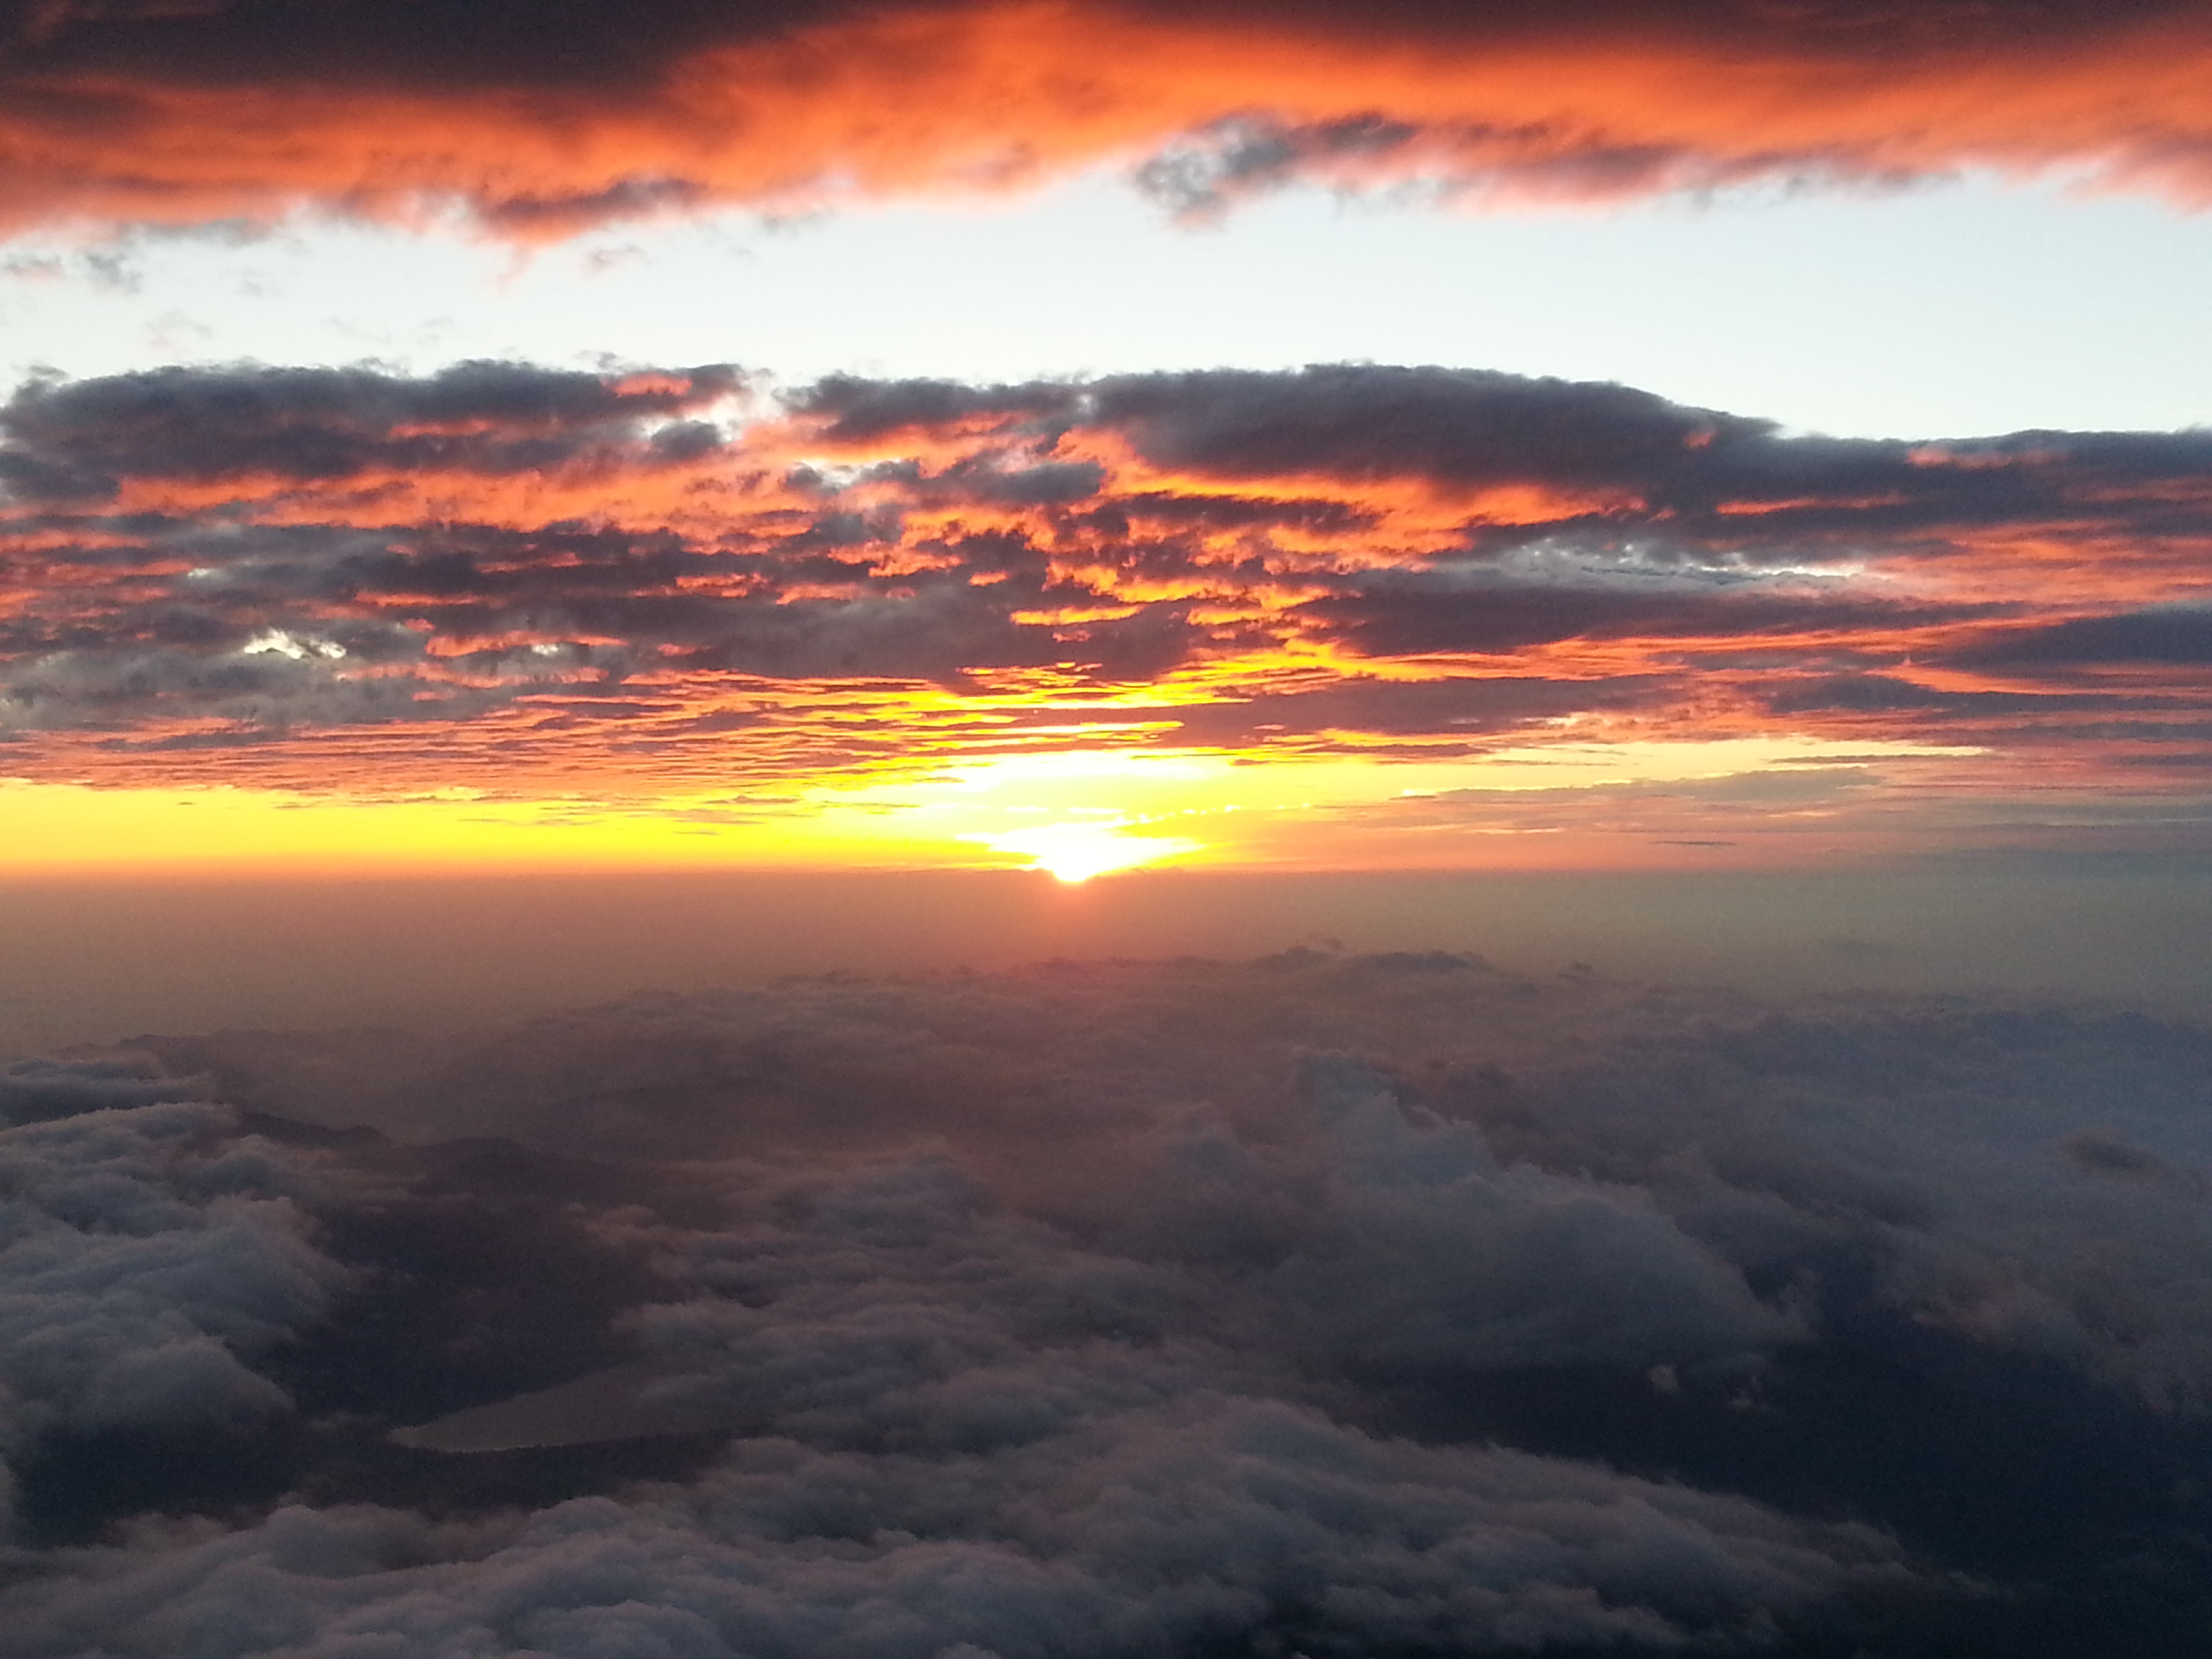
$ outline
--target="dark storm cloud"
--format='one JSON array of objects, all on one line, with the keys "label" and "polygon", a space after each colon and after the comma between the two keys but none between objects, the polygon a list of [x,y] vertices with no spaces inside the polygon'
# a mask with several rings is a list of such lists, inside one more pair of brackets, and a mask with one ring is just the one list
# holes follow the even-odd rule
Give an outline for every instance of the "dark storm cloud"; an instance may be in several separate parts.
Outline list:
[{"label": "dark storm cloud", "polygon": [[[762,991],[642,999],[487,1036],[148,1039],[151,1051],[254,1106],[115,1109],[7,1132],[9,1156],[101,1176],[96,1215],[158,1214],[163,1249],[220,1231],[233,1194],[289,1194],[279,1237],[326,1264],[240,1326],[241,1272],[211,1301],[179,1279],[130,1279],[269,1391],[263,1462],[156,1492],[123,1480],[140,1418],[23,1443],[22,1526],[0,1613],[24,1655],[470,1652],[1068,1656],[1729,1650],[2073,1656],[2100,1643],[2159,1656],[2192,1652],[2204,1604],[2190,1581],[2212,1363],[2203,1218],[2212,1038],[2190,1025],[1946,999],[1784,1006],[1595,980],[1528,981],[1451,953],[1291,954],[1249,963],[1057,963],[1008,974],[791,981]],[[161,1419],[173,1466],[212,1470],[252,1419]],[[82,1255],[112,1246],[42,1173],[38,1224]],[[374,1121],[422,1144],[289,1123],[269,1111]],[[0,1255],[9,1290],[42,1267]]]}]

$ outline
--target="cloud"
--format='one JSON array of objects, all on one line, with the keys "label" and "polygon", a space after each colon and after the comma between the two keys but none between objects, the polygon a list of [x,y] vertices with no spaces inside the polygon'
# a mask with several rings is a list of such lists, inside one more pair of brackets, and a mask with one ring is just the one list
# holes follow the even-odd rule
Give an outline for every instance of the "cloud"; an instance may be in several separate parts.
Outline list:
[{"label": "cloud", "polygon": [[[1903,1577],[1878,1539],[1858,1529],[1794,1526],[1751,1505],[1492,1449],[1435,1455],[1366,1437],[1291,1408],[1229,1403],[1122,1423],[1085,1441],[971,1472],[904,1458],[827,1455],[787,1442],[754,1442],[698,1489],[631,1507],[583,1499],[505,1526],[443,1527],[380,1511],[280,1512],[256,1530],[136,1559],[128,1552],[94,1559],[89,1583],[52,1583],[16,1599],[30,1654],[95,1634],[118,1653],[159,1652],[188,1630],[210,1654],[294,1645],[471,1643],[489,1650],[581,1656],[623,1647],[645,1651],[1047,1656],[1183,1651],[1190,1644],[1249,1632],[1325,1645],[1385,1640],[1472,1653],[1595,1643],[1660,1650],[1692,1640],[1728,1645],[1846,1585],[1882,1588]],[[95,1597],[131,1609],[143,1623],[125,1630]]]},{"label": "cloud", "polygon": [[[1937,442],[1789,436],[1763,420],[1680,405],[1628,387],[1437,368],[1325,365],[1287,374],[1206,372],[987,386],[839,377],[774,394],[726,366],[596,374],[478,362],[420,380],[359,369],[185,369],[22,386],[0,413],[0,722],[15,776],[145,783],[213,780],[378,798],[467,785],[494,794],[668,795],[709,777],[760,793],[919,772],[1020,747],[1111,744],[1445,760],[1474,743],[1790,729],[1810,739],[2061,754],[2087,778],[2152,744],[2189,753],[2204,698],[2190,651],[2207,532],[2203,434],[2034,434]],[[2126,684],[2081,672],[2093,659],[2132,665]]]},{"label": "cloud", "polygon": [[287,1394],[250,1364],[323,1316],[344,1283],[346,1273],[310,1243],[295,1200],[313,1181],[268,1144],[241,1133],[237,1116],[125,1060],[18,1064],[0,1098],[17,1126],[0,1130],[0,1460],[2,1479],[60,1438],[130,1433],[163,1436],[251,1431],[292,1408]]},{"label": "cloud", "polygon": [[184,8],[24,4],[11,10],[0,167],[18,222],[89,217],[188,223],[279,213],[303,202],[404,219],[458,201],[492,229],[537,239],[615,217],[866,193],[1006,187],[1105,164],[1123,165],[1176,210],[1201,216],[1285,180],[1582,199],[1773,181],[1881,187],[1982,166],[2021,173],[2062,171],[2201,201],[2204,125],[2195,89],[2209,45],[2198,13],[2178,3],[2014,5],[1925,13],[1856,3],[1782,10],[1694,1],[1589,0],[1570,8],[1249,6],[1237,0],[1169,9],[1131,0],[1052,8],[924,0],[867,9],[801,0],[722,9],[569,0],[550,11],[445,4],[288,6],[225,0]]},{"label": "cloud", "polygon": [[2199,665],[2212,661],[2212,610],[2176,606],[2100,617],[2076,618],[2041,627],[2008,631],[1968,647],[1956,654],[1960,661],[1976,665],[2029,671],[2040,666],[2148,664]]},{"label": "cloud", "polygon": [[[109,1109],[7,1132],[43,1162],[100,1176],[101,1214],[137,1245],[228,1237],[238,1194],[282,1224],[243,1257],[129,1283],[201,1339],[129,1346],[70,1433],[77,1491],[100,1494],[152,1422],[184,1468],[276,1400],[216,1388],[212,1364],[299,1402],[256,1485],[173,1486],[143,1516],[126,1489],[57,1534],[53,1452],[25,1462],[28,1539],[0,1607],[25,1654],[313,1651],[465,1643],[482,1651],[1176,1653],[1203,1644],[1449,1653],[1712,1648],[2070,1653],[2094,1631],[2146,1652],[2187,1651],[2202,1598],[2140,1589],[2186,1579],[2212,1369],[2203,1234],[2207,1034],[2186,1024],[1940,999],[1782,1004],[1571,976],[1535,981],[1447,952],[1353,957],[1305,951],[1246,963],[1056,963],[1009,974],[796,980],[757,990],[642,999],[500,1032],[402,1042],[290,1034],[147,1040],[170,1066],[214,1066],[256,1115],[199,1103]],[[411,1139],[285,1121],[269,1109],[372,1118]],[[295,1290],[246,1293],[260,1261],[319,1261]],[[0,1260],[9,1296],[37,1278],[14,1251]]]},{"label": "cloud", "polygon": [[1731,436],[1753,436],[1772,430],[1769,423],[1717,417],[1624,386],[1528,378],[1488,371],[1333,366],[1310,368],[1293,375],[1226,370],[1121,377],[1100,387],[1099,412],[1156,465],[1234,477],[1315,474],[1344,479],[1405,477],[1472,484],[1540,483],[1559,488],[1628,489],[1693,462],[1727,428]]},{"label": "cloud", "polygon": [[1379,659],[1452,651],[1507,656],[1528,647],[1569,640],[1631,637],[1692,640],[1816,633],[1882,633],[1968,618],[1987,606],[1913,606],[1811,591],[1747,592],[1719,584],[1668,586],[1658,582],[1559,585],[1515,582],[1479,568],[1381,574],[1360,582],[1357,592],[1312,601],[1298,613],[1323,619],[1332,632],[1364,654]]},{"label": "cloud", "polygon": [[[15,445],[0,477],[18,497],[112,499],[118,477],[206,481],[265,479],[300,484],[411,469],[495,476],[550,471],[586,461],[695,459],[718,446],[712,428],[675,419],[732,398],[743,383],[732,368],[717,366],[627,378],[471,361],[416,380],[361,369],[163,368],[76,383],[33,381],[18,389],[0,417]],[[663,422],[648,438],[639,428],[651,419]]]},{"label": "cloud", "polygon": [[0,1122],[11,1127],[107,1109],[125,1109],[159,1103],[199,1098],[201,1081],[166,1076],[145,1056],[128,1055],[113,1058],[56,1060],[34,1057],[15,1062],[0,1073]]}]

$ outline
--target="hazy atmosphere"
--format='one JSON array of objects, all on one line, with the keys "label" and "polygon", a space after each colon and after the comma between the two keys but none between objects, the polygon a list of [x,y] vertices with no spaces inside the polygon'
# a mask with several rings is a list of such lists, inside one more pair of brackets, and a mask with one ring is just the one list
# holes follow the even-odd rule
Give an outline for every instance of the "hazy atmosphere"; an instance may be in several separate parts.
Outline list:
[{"label": "hazy atmosphere", "polygon": [[2212,27],[2196,4],[1712,0],[1154,5],[1148,0],[214,0],[189,3],[0,3],[0,1652],[16,1659],[1406,1659],[1695,1652],[1868,1659],[2201,1656],[2212,1639]]}]

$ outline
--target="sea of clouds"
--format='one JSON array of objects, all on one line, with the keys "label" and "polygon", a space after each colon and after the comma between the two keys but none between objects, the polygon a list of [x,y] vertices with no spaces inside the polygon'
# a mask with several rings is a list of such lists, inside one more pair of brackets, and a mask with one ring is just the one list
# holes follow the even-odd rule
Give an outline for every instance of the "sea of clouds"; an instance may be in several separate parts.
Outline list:
[{"label": "sea of clouds", "polygon": [[821,978],[627,1002],[471,1035],[218,1033],[25,1060],[1,1072],[0,1448],[11,1477],[0,1607],[10,1659],[84,1655],[941,1659],[1752,1650],[1808,1655],[2198,1653],[2211,1624],[2212,1031],[2129,1012],[1866,996],[1788,1001],[1494,969],[1469,956],[1297,951],[1252,962],[1056,963],[1010,973]]}]

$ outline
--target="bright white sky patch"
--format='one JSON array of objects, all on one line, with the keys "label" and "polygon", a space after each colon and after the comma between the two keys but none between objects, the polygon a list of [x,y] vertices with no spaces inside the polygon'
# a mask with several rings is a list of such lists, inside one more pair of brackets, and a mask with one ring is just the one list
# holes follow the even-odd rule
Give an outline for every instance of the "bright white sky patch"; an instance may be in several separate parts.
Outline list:
[{"label": "bright white sky patch", "polygon": [[1321,815],[1457,792],[1476,796],[1706,781],[1818,766],[1966,758],[1978,750],[1897,742],[1832,742],[1797,735],[1668,742],[1645,740],[1503,748],[1490,754],[1378,766],[1355,756],[1254,764],[1234,757],[1190,750],[1014,756],[949,768],[927,777],[814,793],[819,825],[854,844],[885,840],[915,850],[977,844],[1069,879],[1200,854],[1206,863],[1269,862],[1261,843]]},{"label": "bright white sky patch", "polygon": [[1219,229],[1182,229],[1116,178],[1092,178],[1037,197],[961,205],[906,204],[769,228],[742,217],[619,228],[531,255],[465,237],[306,222],[259,240],[209,234],[75,247],[51,240],[0,248],[0,368],[13,382],[40,365],[83,377],[176,362],[380,363],[418,373],[475,356],[551,363],[737,362],[797,383],[836,370],[980,380],[1215,366],[1275,368],[1328,360],[1431,363],[1623,382],[1678,399],[1855,436],[1965,435],[2029,428],[2168,428],[2212,420],[2212,332],[2202,325],[2203,289],[2212,270],[2212,216],[2184,216],[2145,200],[2075,198],[1977,182],[1888,197],[1649,203],[1611,210],[1472,213],[1350,203],[1303,190],[1241,208]]}]

